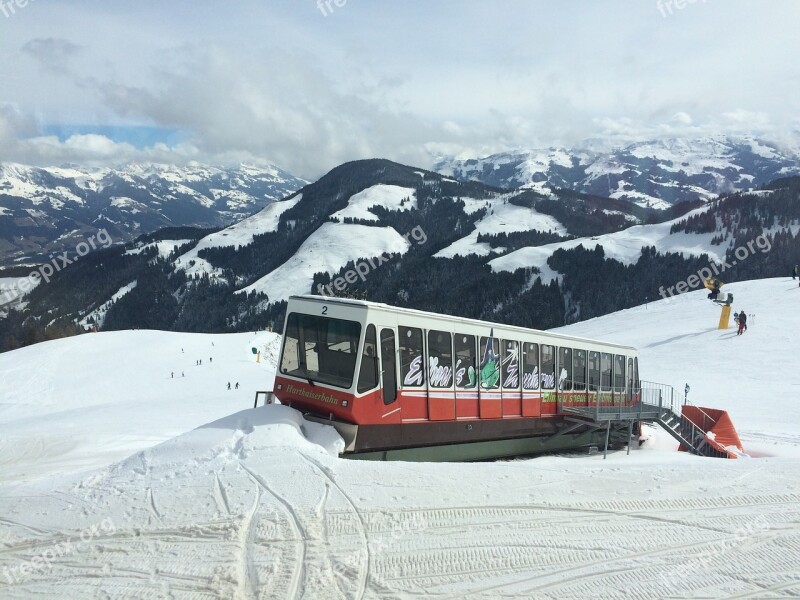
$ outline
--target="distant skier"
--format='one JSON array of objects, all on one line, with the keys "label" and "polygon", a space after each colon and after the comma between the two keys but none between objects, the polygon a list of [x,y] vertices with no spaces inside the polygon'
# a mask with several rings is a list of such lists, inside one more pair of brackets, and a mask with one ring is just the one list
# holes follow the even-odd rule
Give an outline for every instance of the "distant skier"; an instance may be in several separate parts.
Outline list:
[{"label": "distant skier", "polygon": [[212,363],[213,361],[213,357],[210,357],[209,359],[209,363]]},{"label": "distant skier", "polygon": [[235,387],[236,390],[240,389],[239,388],[239,384],[240,383],[236,382]]},{"label": "distant skier", "polygon": [[183,371],[181,374],[181,377],[185,377],[185,373]]},{"label": "distant skier", "polygon": [[174,372],[171,372],[171,378],[174,378]]},{"label": "distant skier", "polygon": [[227,389],[230,390],[231,388],[231,384],[229,381],[227,384]]},{"label": "distant skier", "polygon": [[742,335],[746,331],[747,327],[746,323],[747,319],[747,316],[744,310],[741,310],[738,316],[738,330],[737,335]]}]

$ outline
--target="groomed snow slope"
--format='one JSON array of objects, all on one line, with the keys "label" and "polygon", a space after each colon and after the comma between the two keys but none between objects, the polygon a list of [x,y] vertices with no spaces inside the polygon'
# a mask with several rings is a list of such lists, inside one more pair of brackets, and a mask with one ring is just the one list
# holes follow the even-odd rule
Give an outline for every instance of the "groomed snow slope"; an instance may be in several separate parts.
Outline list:
[{"label": "groomed snow slope", "polygon": [[[37,423],[43,457],[56,453],[63,419],[75,420],[71,441],[97,449],[94,471],[77,473],[86,464],[63,461],[50,474],[64,473],[59,481],[8,482],[0,488],[0,595],[4,598],[54,597],[327,598],[524,598],[785,597],[800,594],[800,469],[797,394],[800,378],[792,333],[800,328],[800,287],[788,278],[730,285],[739,305],[755,315],[748,333],[739,339],[713,329],[718,311],[698,293],[569,327],[570,334],[602,336],[640,345],[643,376],[660,381],[691,382],[693,401],[729,410],[747,449],[765,457],[730,461],[679,454],[663,432],[627,455],[575,455],[481,464],[362,463],[333,457],[338,441],[329,431],[303,422],[286,406],[246,409],[251,397],[219,389],[220,376],[199,377],[207,367],[188,365],[199,381],[191,387],[164,379],[165,360],[177,361],[176,343],[199,342],[195,355],[210,341],[232,340],[213,362],[226,374],[239,367],[254,385],[268,384],[271,371],[248,361],[246,338],[136,332],[104,334],[44,344],[0,356],[3,391],[2,438],[24,420]],[[97,435],[110,429],[137,442],[141,451],[122,461],[99,468],[108,439]],[[122,403],[97,412],[98,389],[135,398],[134,383],[151,399],[142,415]],[[26,393],[44,363],[52,374],[45,396]],[[105,345],[112,337],[127,350],[127,364],[117,361]],[[136,343],[148,336],[164,336],[161,359],[144,355],[160,351],[152,344]],[[195,429],[206,413],[231,414]],[[83,386],[70,374],[77,364],[83,366]],[[179,429],[188,433],[153,446]]]},{"label": "groomed snow slope", "polygon": [[616,259],[626,265],[637,262],[643,247],[656,246],[661,254],[672,252],[692,256],[707,254],[718,262],[723,262],[728,246],[710,244],[716,233],[700,234],[682,232],[670,234],[670,228],[675,223],[697,214],[708,211],[708,207],[703,207],[675,220],[653,225],[638,225],[613,233],[590,238],[581,238],[535,247],[525,247],[490,261],[489,264],[494,272],[505,271],[512,272],[520,268],[537,267],[542,271],[543,282],[547,283],[559,275],[547,265],[547,261],[558,248],[567,250],[581,246],[590,250],[599,245],[603,247],[606,258]]},{"label": "groomed snow slope", "polygon": [[392,227],[378,227],[355,224],[347,224],[327,222],[307,238],[291,258],[279,267],[249,286],[237,291],[239,293],[262,292],[268,294],[270,304],[287,299],[294,294],[306,294],[310,292],[315,273],[336,273],[350,261],[354,261],[360,258],[374,258],[384,254],[405,253],[411,244]]},{"label": "groomed snow slope", "polygon": [[476,223],[474,231],[435,254],[435,257],[451,258],[458,255],[465,256],[471,255],[486,256],[490,254],[491,248],[488,243],[477,243],[478,234],[495,234],[534,230],[564,234],[568,233],[566,229],[557,219],[549,215],[538,212],[532,209],[504,202],[502,196],[490,202],[484,200],[464,199],[466,207],[466,212],[470,213],[480,208],[486,207],[489,213]]},{"label": "groomed snow slope", "polygon": [[176,266],[185,270],[188,276],[205,273],[212,274],[221,274],[221,270],[215,268],[207,261],[199,257],[199,251],[211,248],[246,246],[252,243],[255,235],[276,231],[282,214],[296,205],[303,198],[301,193],[289,199],[273,202],[257,213],[231,226],[202,238],[196,246],[176,260]]},{"label": "groomed snow slope", "polygon": [[[221,335],[176,333],[153,331],[125,331],[83,335],[31,346],[0,355],[0,484],[50,477],[83,469],[98,468],[252,404],[255,390],[272,390],[274,367],[256,361],[250,350],[255,347],[274,359],[278,351],[279,335],[265,332]],[[240,390],[227,390],[228,381],[240,384]]]},{"label": "groomed snow slope", "polygon": [[[416,189],[393,185],[380,184],[368,188],[352,196],[348,202],[348,207],[336,212],[332,216],[338,219],[351,218],[370,221],[379,221],[378,216],[369,210],[377,205],[390,210],[409,210],[417,207]],[[402,205],[404,199],[409,199],[408,203]]]}]

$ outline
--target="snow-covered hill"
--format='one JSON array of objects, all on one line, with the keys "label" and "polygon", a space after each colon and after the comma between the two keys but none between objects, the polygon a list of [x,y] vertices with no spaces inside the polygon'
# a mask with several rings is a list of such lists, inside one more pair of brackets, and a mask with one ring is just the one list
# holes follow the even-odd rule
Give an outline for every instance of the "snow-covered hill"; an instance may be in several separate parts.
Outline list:
[{"label": "snow-covered hill", "polygon": [[[488,263],[494,271],[512,271],[521,268],[534,267],[539,269],[543,282],[549,282],[560,275],[548,267],[548,260],[558,249],[572,249],[581,246],[590,250],[601,245],[606,257],[628,265],[634,263],[639,259],[643,248],[654,247],[663,253],[676,253],[686,256],[700,256],[705,254],[718,263],[723,262],[730,243],[723,245],[711,243],[717,232],[704,233],[670,232],[673,224],[708,211],[708,207],[701,207],[677,219],[658,224],[648,225],[636,225],[618,232],[586,238],[578,238],[566,241],[538,246],[529,246],[493,259]],[[475,251],[470,246],[463,246],[463,251]]]},{"label": "snow-covered hill", "polygon": [[[800,507],[800,415],[796,400],[800,372],[793,334],[800,326],[798,282],[787,278],[733,284],[734,307],[750,313],[750,328],[742,338],[716,328],[719,311],[700,291],[568,327],[568,333],[638,345],[644,378],[690,387],[689,401],[728,410],[752,458],[730,461],[679,454],[667,434],[654,429],[643,447],[608,455],[570,455],[483,464],[368,463],[336,459],[337,440],[328,429],[304,424],[293,410],[278,406],[248,410],[254,389],[268,389],[274,370],[275,338],[267,334],[197,335],[136,331],[94,334],[39,345],[0,355],[3,394],[0,406],[0,594],[3,598],[104,596],[401,598],[424,597],[650,598],[657,597],[780,597],[800,594],[800,528],[795,515]],[[266,347],[274,360],[256,365],[249,348]],[[226,390],[228,379],[243,384],[239,392]],[[187,376],[171,379],[171,370]]]},{"label": "snow-covered hill", "polygon": [[740,137],[717,136],[697,139],[665,139],[632,143],[610,151],[593,150],[590,143],[584,148],[553,148],[502,153],[480,158],[445,158],[436,163],[435,170],[462,180],[477,181],[503,188],[529,187],[544,193],[553,188],[564,188],[605,197],[625,199],[642,206],[663,208],[680,201],[711,198],[722,194],[754,188],[780,177],[800,173],[800,156],[795,149],[780,147],[773,143],[750,136]]},{"label": "snow-covered hill", "polygon": [[[0,372],[3,384],[0,407],[0,482],[50,477],[84,468],[96,468],[252,404],[255,391],[272,389],[278,336],[272,333],[215,335],[144,331],[127,331],[84,335],[41,344],[0,355]],[[255,346],[266,359],[259,364],[251,351]],[[227,390],[227,382],[240,383],[240,389]]]}]

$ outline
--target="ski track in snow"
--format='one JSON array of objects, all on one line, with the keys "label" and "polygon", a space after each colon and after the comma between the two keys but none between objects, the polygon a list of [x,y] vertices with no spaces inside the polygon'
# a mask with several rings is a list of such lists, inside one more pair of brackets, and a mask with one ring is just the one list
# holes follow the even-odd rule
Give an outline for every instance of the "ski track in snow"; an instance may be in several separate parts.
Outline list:
[{"label": "ski track in snow", "polygon": [[336,489],[352,510],[360,525],[360,536],[363,543],[363,551],[365,556],[364,563],[359,571],[358,582],[358,588],[356,592],[355,597],[359,600],[363,598],[367,585],[370,571],[371,559],[366,529],[362,515],[356,507],[353,501],[347,493],[335,480],[329,469],[314,459],[304,454],[301,456],[316,469],[314,470],[324,477],[330,485]]},{"label": "ski track in snow", "polygon": [[[98,586],[112,596],[128,592],[139,597],[158,597],[161,593],[187,597],[376,598],[390,597],[483,598],[503,596],[557,598],[582,597],[602,592],[603,597],[652,598],[656,588],[674,596],[717,594],[757,595],[767,590],[786,595],[800,591],[800,529],[800,491],[686,495],[681,480],[701,478],[705,469],[696,464],[686,472],[674,468],[660,480],[647,464],[612,462],[611,475],[628,474],[628,487],[617,490],[637,497],[581,500],[593,494],[592,474],[574,466],[574,459],[549,459],[568,463],[562,474],[538,472],[533,461],[516,461],[510,481],[502,465],[459,465],[455,479],[468,474],[469,466],[482,471],[487,500],[478,506],[453,504],[461,488],[449,486],[446,469],[423,477],[420,508],[403,507],[406,492],[377,482],[365,487],[360,465],[286,448],[266,463],[256,455],[210,464],[208,501],[193,488],[197,473],[176,487],[161,469],[151,466],[152,485],[177,489],[170,499],[148,488],[146,506],[137,519],[134,492],[147,476],[140,473],[117,489],[113,478],[84,494],[92,516],[126,515],[113,534],[95,537],[79,551],[54,561],[52,571],[33,575],[1,592],[4,598],[21,598],[44,592],[54,585],[65,585],[64,594],[77,596]],[[3,518],[0,527],[13,530],[22,541],[0,549],[0,565],[8,567],[78,535],[55,527],[18,526],[31,518],[20,501],[21,518]],[[739,479],[758,482],[759,465],[750,460]],[[659,497],[641,493],[646,480],[662,481]],[[234,490],[229,515],[220,490]],[[324,485],[286,487],[312,478]],[[531,477],[553,486],[525,487]],[[403,470],[390,464],[387,482]],[[716,461],[711,471],[726,471],[724,461]],[[772,488],[781,477],[757,485]],[[746,566],[744,573],[735,574],[732,565]],[[58,523],[58,505],[54,503],[54,522]]]}]

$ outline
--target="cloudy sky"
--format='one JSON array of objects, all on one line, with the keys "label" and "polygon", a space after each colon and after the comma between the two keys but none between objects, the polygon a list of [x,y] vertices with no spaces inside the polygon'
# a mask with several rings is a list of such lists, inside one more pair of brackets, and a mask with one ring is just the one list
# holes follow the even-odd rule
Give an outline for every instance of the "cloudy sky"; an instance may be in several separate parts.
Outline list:
[{"label": "cloudy sky", "polygon": [[578,144],[590,138],[609,145],[642,138],[752,132],[778,141],[800,133],[800,3],[795,0],[548,0],[438,0],[238,0],[216,1],[26,0],[0,0],[0,160],[39,164],[113,164],[135,160],[224,163],[269,161],[310,180],[346,160],[379,156],[427,167],[438,153],[471,156],[509,149]]}]

